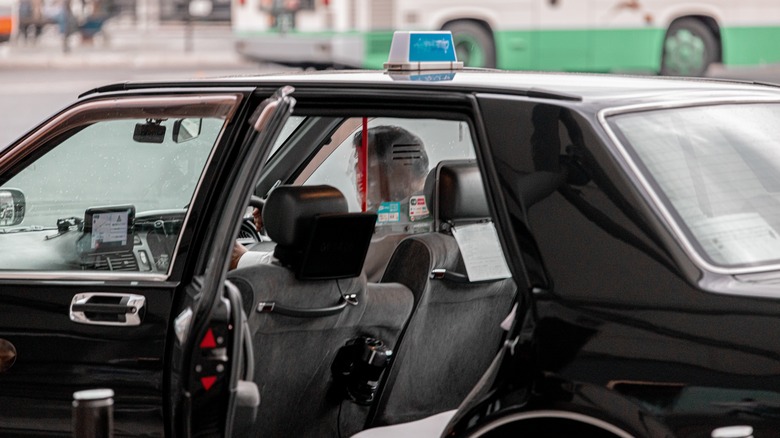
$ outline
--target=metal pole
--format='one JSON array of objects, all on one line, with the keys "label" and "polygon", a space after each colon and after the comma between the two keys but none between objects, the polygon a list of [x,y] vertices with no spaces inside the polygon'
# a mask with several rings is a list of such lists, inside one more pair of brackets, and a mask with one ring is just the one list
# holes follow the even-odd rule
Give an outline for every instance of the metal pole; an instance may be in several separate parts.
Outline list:
[{"label": "metal pole", "polygon": [[113,438],[113,400],[114,392],[110,389],[93,389],[91,390],[78,391],[73,394],[73,438]]},{"label": "metal pole", "polygon": [[191,53],[193,49],[193,21],[192,16],[190,12],[191,6],[191,0],[187,2],[188,7],[185,13],[185,33],[184,44],[185,42],[184,51],[187,53]]},{"label": "metal pole", "polygon": [[71,33],[71,27],[75,18],[72,13],[71,6],[71,0],[64,0],[61,2],[62,8],[60,19],[60,30],[61,30],[63,39],[62,42],[63,53],[70,53],[69,37]]}]

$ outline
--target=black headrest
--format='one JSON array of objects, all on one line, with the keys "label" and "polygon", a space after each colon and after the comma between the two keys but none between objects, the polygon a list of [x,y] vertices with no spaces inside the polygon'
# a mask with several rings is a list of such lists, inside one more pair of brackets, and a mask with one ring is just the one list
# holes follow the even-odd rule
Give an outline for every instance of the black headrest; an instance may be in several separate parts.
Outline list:
[{"label": "black headrest", "polygon": [[426,192],[429,198],[437,229],[444,223],[473,222],[490,219],[491,217],[482,179],[476,161],[470,160],[446,160],[440,162],[436,168],[432,169],[426,181]]},{"label": "black headrest", "polygon": [[302,246],[309,236],[315,215],[330,213],[348,213],[348,205],[342,193],[334,187],[325,185],[309,186],[288,186],[284,185],[278,187],[271,192],[265,202],[263,210],[263,223],[269,237],[279,245],[292,246]]},{"label": "black headrest", "polygon": [[277,243],[273,254],[281,264],[290,267],[295,273],[297,278],[304,280],[345,278],[356,277],[360,275],[376,221],[376,213],[347,213],[348,208],[346,200],[340,191],[331,186],[320,185],[318,186],[279,186],[270,193],[263,209],[263,221],[269,237]]}]

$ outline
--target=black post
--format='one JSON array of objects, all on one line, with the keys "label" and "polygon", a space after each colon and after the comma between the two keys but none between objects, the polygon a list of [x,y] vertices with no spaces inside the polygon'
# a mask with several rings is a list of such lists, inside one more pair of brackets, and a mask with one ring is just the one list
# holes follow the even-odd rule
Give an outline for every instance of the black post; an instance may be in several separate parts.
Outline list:
[{"label": "black post", "polygon": [[62,44],[63,53],[70,53],[69,37],[71,33],[73,23],[75,19],[73,16],[71,9],[71,0],[63,0],[61,5],[63,9],[59,18],[60,22],[60,29],[62,33]]},{"label": "black post", "polygon": [[73,394],[73,438],[113,438],[113,400],[114,392],[110,389],[93,389],[91,390],[78,391]]},{"label": "black post", "polygon": [[193,50],[193,20],[190,12],[191,0],[187,0],[187,11],[185,11],[185,24],[184,33],[185,31],[184,40],[184,51],[187,53],[191,53]]}]

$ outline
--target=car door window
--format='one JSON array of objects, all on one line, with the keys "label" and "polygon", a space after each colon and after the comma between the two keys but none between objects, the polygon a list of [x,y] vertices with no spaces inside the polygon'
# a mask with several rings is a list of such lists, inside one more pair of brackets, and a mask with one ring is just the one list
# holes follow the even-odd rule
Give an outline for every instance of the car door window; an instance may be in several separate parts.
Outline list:
[{"label": "car door window", "polygon": [[[377,136],[367,140],[369,165],[365,181],[367,188],[366,211],[378,211],[383,202],[399,202],[421,191],[419,175],[423,180],[429,170],[435,168],[440,161],[451,159],[474,159],[474,149],[468,124],[462,121],[448,120],[377,117],[366,120],[368,132],[378,132]],[[339,142],[330,148],[324,147],[318,156],[321,162],[315,158],[311,164],[316,167],[310,175],[303,172],[305,185],[328,184],[337,188],[346,196],[351,211],[360,211],[362,207],[362,198],[359,192],[359,170],[357,166],[356,146],[361,145],[363,128],[362,118],[348,118],[342,125],[346,134],[333,137]],[[374,138],[394,138],[400,147],[380,153],[373,141]],[[402,167],[410,168],[422,166],[408,174],[403,175],[390,169]],[[403,162],[402,166],[392,166],[393,162]],[[391,187],[386,187],[389,180]]]},{"label": "car door window", "polygon": [[[167,272],[187,210],[208,159],[223,130],[235,96],[213,98],[175,98],[92,103],[71,112],[41,131],[53,136],[53,140],[21,144],[10,156],[27,155],[12,176],[0,186],[0,201],[7,220],[0,221],[0,270],[116,270],[156,273]],[[193,104],[205,99],[200,107]]]},{"label": "car door window", "polygon": [[[397,243],[408,235],[434,232],[434,217],[431,211],[432,184],[428,183],[430,173],[441,161],[475,159],[475,153],[469,124],[464,121],[426,118],[422,119],[383,117],[366,118],[353,117],[344,119],[330,139],[330,143],[323,146],[297,179],[296,184],[313,185],[324,184],[334,186],[346,197],[351,212],[366,211],[377,213],[377,220],[364,268],[369,281],[378,281]],[[359,152],[365,145],[365,152]]]}]

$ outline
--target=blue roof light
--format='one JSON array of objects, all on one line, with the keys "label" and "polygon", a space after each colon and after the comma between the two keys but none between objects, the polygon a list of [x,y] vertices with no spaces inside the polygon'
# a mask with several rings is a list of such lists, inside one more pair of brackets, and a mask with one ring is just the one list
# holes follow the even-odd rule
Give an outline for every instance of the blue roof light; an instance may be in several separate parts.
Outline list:
[{"label": "blue roof light", "polygon": [[450,31],[421,32],[397,31],[394,34],[388,59],[384,66],[386,70],[397,71],[446,70],[463,69],[463,62],[458,62],[452,35]]}]

